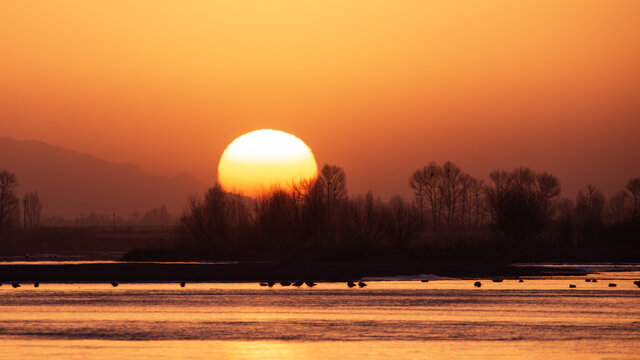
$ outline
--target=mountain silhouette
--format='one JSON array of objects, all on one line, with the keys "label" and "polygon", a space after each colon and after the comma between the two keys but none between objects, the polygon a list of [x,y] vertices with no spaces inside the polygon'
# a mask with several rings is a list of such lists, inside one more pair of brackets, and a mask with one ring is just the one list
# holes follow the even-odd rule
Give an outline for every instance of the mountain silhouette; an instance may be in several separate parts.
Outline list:
[{"label": "mountain silhouette", "polygon": [[135,165],[114,163],[85,154],[37,141],[19,141],[6,137],[0,137],[0,170],[7,170],[14,173],[17,177],[19,185],[18,191],[20,195],[28,191],[37,191],[42,202],[44,216],[61,216],[69,218],[88,214],[92,212],[110,214],[115,212],[119,216],[127,216],[137,211],[143,212],[155,207],[165,205],[171,215],[178,216],[185,205],[190,194],[201,193],[207,186],[186,173],[173,177],[166,177],[150,175]]}]

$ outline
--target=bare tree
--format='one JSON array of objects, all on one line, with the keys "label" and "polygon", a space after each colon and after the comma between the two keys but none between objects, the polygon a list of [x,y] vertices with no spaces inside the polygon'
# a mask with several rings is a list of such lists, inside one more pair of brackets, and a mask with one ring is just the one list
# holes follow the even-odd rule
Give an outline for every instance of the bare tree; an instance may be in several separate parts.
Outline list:
[{"label": "bare tree", "polygon": [[636,177],[638,178],[633,178],[629,180],[626,186],[626,190],[630,193],[630,196],[632,204],[632,221],[636,222],[640,221],[640,177]]},{"label": "bare tree", "polygon": [[255,210],[256,224],[260,232],[263,236],[263,240],[273,245],[282,246],[289,246],[296,234],[295,227],[297,223],[296,214],[297,209],[296,200],[291,193],[283,189],[275,189],[270,192],[264,194],[255,200]]},{"label": "bare tree", "polygon": [[351,233],[361,246],[371,245],[376,243],[381,239],[384,230],[383,223],[383,206],[380,200],[375,198],[370,190],[364,197],[358,196],[354,199],[350,201],[349,209],[350,213],[346,220]]},{"label": "bare tree", "polygon": [[[434,228],[444,223],[449,226],[471,224],[473,204],[474,200],[476,205],[475,210],[480,210],[480,194],[484,184],[465,173],[454,163],[447,161],[441,167],[433,161],[426,166],[415,171],[409,178],[409,186],[413,191],[421,219],[424,219],[424,215],[427,210],[431,213],[431,220]],[[480,221],[480,216],[477,211],[476,222]]]},{"label": "bare tree", "polygon": [[203,198],[197,196],[193,196],[189,199],[189,203],[178,223],[178,231],[183,234],[190,237],[200,244],[206,245],[216,248],[220,247],[225,240],[229,240],[240,223],[247,221],[248,212],[248,208],[241,197],[225,192],[219,184],[217,184],[208,190]]},{"label": "bare tree", "polygon": [[15,175],[7,171],[0,171],[0,234],[11,230],[17,226],[19,222],[20,206],[20,201],[14,190],[18,185]]},{"label": "bare tree", "polygon": [[340,202],[346,200],[347,196],[346,181],[346,175],[343,169],[337,166],[328,164],[323,166],[320,172],[320,176],[318,180],[319,185],[321,188],[327,204],[331,207]]},{"label": "bare tree", "polygon": [[425,183],[426,170],[424,168],[416,170],[410,177],[409,180],[409,187],[413,190],[416,202],[418,209],[420,222],[424,222],[425,206],[426,196],[427,198]]},{"label": "bare tree", "polygon": [[478,228],[478,226],[484,222],[484,201],[483,197],[484,191],[484,180],[479,180],[472,177],[472,181],[469,187],[470,196],[473,202],[474,214],[475,215],[474,228]]},{"label": "bare tree", "polygon": [[399,196],[395,196],[386,204],[384,216],[385,224],[385,228],[392,242],[400,247],[404,248],[408,245],[408,241],[412,238],[420,226],[419,211],[415,206],[406,202]]},{"label": "bare tree", "polygon": [[611,220],[615,223],[620,223],[624,222],[627,218],[628,214],[628,209],[627,205],[629,201],[629,194],[624,190],[618,192],[612,196],[609,200],[609,208],[611,212]]},{"label": "bare tree", "polygon": [[441,192],[442,174],[442,168],[434,162],[430,162],[428,165],[420,169],[416,170],[410,178],[409,183],[410,187],[414,190],[414,193],[419,203],[423,203],[421,211],[424,215],[425,209],[424,202],[428,205],[431,216],[432,225],[437,227],[440,224],[442,215],[442,210],[444,199]]},{"label": "bare tree", "polygon": [[575,220],[575,203],[571,199],[563,198],[558,201],[558,206],[557,217],[559,228],[559,233],[561,237],[564,241],[566,245],[575,245],[575,233],[574,229],[576,221]]},{"label": "bare tree", "polygon": [[23,210],[23,223],[24,229],[31,229],[36,228],[40,225],[41,221],[42,211],[42,204],[39,198],[38,192],[31,192],[24,194],[22,202]]},{"label": "bare tree", "polygon": [[517,168],[510,172],[494,170],[489,177],[492,184],[486,191],[493,221],[502,230],[507,233],[515,234],[525,237],[543,230],[547,225],[556,206],[556,200],[560,193],[560,185],[555,177],[545,172],[540,174],[528,168]]},{"label": "bare tree", "polygon": [[600,225],[602,222],[602,217],[605,204],[605,198],[603,194],[592,185],[590,183],[584,193],[581,189],[576,198],[576,212],[579,222],[580,220],[583,224],[596,225]]},{"label": "bare tree", "polygon": [[304,242],[309,243],[317,243],[321,241],[327,241],[330,236],[336,237],[337,229],[337,223],[340,218],[342,208],[335,204],[331,212],[328,212],[323,191],[318,180],[308,180],[297,183],[292,189],[292,196],[294,200],[294,224],[299,237]]},{"label": "bare tree", "polygon": [[540,217],[543,219],[549,219],[553,217],[554,213],[557,209],[557,202],[562,189],[557,178],[546,171],[536,176],[540,205]]},{"label": "bare tree", "polygon": [[442,179],[441,179],[439,188],[446,212],[446,221],[449,226],[454,224],[458,202],[463,190],[463,182],[465,177],[460,168],[450,161],[448,161],[442,165],[441,169]]}]

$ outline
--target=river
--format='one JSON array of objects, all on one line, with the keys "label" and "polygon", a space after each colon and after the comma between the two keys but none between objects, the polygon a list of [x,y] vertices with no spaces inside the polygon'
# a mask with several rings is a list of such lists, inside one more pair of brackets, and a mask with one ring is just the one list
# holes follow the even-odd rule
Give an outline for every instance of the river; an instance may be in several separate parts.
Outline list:
[{"label": "river", "polygon": [[110,284],[41,284],[37,289],[30,283],[15,289],[4,283],[0,288],[0,358],[15,359],[197,359],[204,358],[227,359],[426,359],[640,359],[640,289],[633,284],[633,279],[640,276],[638,272],[627,272],[622,275],[599,274],[599,282],[586,282],[583,277],[492,281],[483,279],[481,288],[473,287],[474,280],[406,281],[369,281],[365,288],[349,288],[343,283],[320,283],[315,287],[262,287],[255,283],[189,283],[183,288],[175,283],[123,284],[113,288]]}]

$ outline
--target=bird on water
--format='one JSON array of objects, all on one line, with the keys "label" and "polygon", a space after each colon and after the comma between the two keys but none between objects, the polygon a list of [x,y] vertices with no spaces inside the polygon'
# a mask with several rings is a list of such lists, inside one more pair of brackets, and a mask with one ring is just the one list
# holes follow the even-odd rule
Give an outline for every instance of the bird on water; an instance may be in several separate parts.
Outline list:
[{"label": "bird on water", "polygon": [[480,281],[476,281],[474,284],[474,287],[479,287],[477,288],[481,287],[481,283]]},{"label": "bird on water", "polygon": [[357,285],[352,281],[348,281],[347,284],[348,287],[351,288],[355,287]]},{"label": "bird on water", "polygon": [[358,283],[358,286],[361,288],[368,286],[367,285],[365,282],[361,281]]}]

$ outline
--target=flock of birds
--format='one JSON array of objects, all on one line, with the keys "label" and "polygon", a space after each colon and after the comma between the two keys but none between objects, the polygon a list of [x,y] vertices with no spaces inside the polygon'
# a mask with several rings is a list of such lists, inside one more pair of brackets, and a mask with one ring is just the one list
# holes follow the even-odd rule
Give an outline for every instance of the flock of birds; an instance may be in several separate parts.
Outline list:
[{"label": "flock of birds", "polygon": [[[259,285],[265,287],[272,287],[277,284],[280,284],[280,286],[285,287],[291,286],[300,287],[303,285],[305,285],[310,288],[311,288],[317,285],[315,282],[309,280],[305,281],[300,280],[293,283],[287,280],[283,281],[277,282],[276,281],[260,282]],[[345,282],[349,288],[357,287],[363,288],[367,286],[366,282],[361,281],[357,282],[351,281]]]},{"label": "flock of birds", "polygon": [[[592,278],[587,278],[586,277],[585,282],[589,282],[596,283],[598,279]],[[479,280],[474,283],[474,287],[478,287],[478,288],[482,286],[482,284]],[[617,287],[617,283],[610,282],[607,287]],[[504,280],[502,279],[494,279],[491,281],[498,283],[502,282]],[[638,281],[634,281],[634,283],[639,289],[640,287],[640,280]],[[569,288],[577,288],[577,284],[569,284]],[[524,280],[519,278],[519,282],[524,282]]]},{"label": "flock of birds", "polygon": [[[275,285],[278,284],[283,287],[294,286],[299,288],[303,285],[312,288],[317,285],[315,282],[309,280],[305,281],[300,280],[295,282],[286,280],[278,282],[274,281],[260,282],[259,285],[263,287],[267,287],[271,288]],[[353,288],[357,286],[363,288],[368,285],[362,281],[354,282],[356,281],[347,281],[346,284],[349,288]],[[475,281],[473,285],[477,288],[481,288],[482,284],[480,281]],[[21,284],[17,282],[12,282],[11,285],[13,288],[17,288],[21,286]],[[596,283],[598,279],[588,278],[584,280],[587,282]],[[616,287],[618,284],[610,282],[607,287]],[[110,283],[113,287],[117,287],[120,283],[116,282],[112,282]],[[493,279],[492,282],[500,283],[504,279]],[[33,286],[37,288],[40,286],[39,282],[33,282]],[[569,284],[569,288],[577,288],[577,284]],[[186,287],[186,282],[180,282],[180,287]],[[640,288],[640,281],[634,281],[635,285]],[[520,283],[524,282],[523,278],[518,280]],[[422,282],[426,283],[430,280],[421,280]],[[1,282],[0,286],[2,286]]]}]

